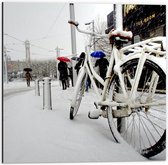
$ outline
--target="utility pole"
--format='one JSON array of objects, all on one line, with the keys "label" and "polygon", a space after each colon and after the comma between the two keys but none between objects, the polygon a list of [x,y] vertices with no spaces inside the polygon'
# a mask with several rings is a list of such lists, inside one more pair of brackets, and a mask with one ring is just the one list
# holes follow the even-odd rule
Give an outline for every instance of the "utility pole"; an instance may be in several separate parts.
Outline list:
[{"label": "utility pole", "polygon": [[[75,30],[76,30],[74,26],[73,25],[69,25],[71,26],[71,39],[72,51],[72,55],[75,56],[77,55],[76,46],[76,35]],[[75,21],[75,17],[74,4],[72,3],[69,4],[70,10],[70,20]],[[72,64],[73,74],[73,85],[75,85],[77,76],[77,74],[74,68],[74,67],[76,63],[76,62],[72,60]]]},{"label": "utility pole", "polygon": [[[115,13],[115,28],[121,30],[123,30],[123,18],[122,5],[118,4],[117,3],[114,7]],[[120,125],[120,129],[119,127],[121,133],[125,132],[126,128],[126,121],[125,120],[127,119],[123,118],[119,118],[121,119],[117,120],[117,124]]]},{"label": "utility pole", "polygon": [[58,45],[55,49],[56,51],[56,69],[57,81],[58,79],[58,63],[57,59],[60,55],[60,50],[65,50],[61,48],[59,48]]},{"label": "utility pole", "polygon": [[8,83],[8,74],[7,61],[7,51],[5,45],[4,48],[4,63],[5,77],[5,82]]},{"label": "utility pole", "polygon": [[118,29],[123,30],[123,18],[122,5],[120,4],[116,4],[115,6],[114,4],[115,18],[115,28]]},{"label": "utility pole", "polygon": [[[76,34],[75,30],[76,30],[74,26],[72,24],[71,26],[71,38],[72,52],[73,55],[76,55]],[[75,21],[75,17],[74,4],[72,3],[70,3],[70,20]]]},{"label": "utility pole", "polygon": [[28,40],[25,41],[26,57],[26,62],[29,68],[30,66],[30,44]]}]

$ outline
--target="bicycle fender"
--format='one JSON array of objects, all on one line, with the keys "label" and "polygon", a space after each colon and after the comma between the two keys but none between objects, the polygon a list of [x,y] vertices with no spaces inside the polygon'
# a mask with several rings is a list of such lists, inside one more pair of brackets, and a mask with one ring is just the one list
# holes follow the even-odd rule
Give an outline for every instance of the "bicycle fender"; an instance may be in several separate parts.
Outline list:
[{"label": "bicycle fender", "polygon": [[165,73],[166,75],[166,58],[162,57],[156,57],[151,55],[151,57],[150,55],[147,59],[157,64]]},{"label": "bicycle fender", "polygon": [[[152,55],[146,54],[147,56],[146,55],[146,60],[149,60],[155,63],[156,64],[166,73],[166,58],[164,57],[156,57]],[[119,68],[120,67],[125,63],[131,60],[135,59],[139,59],[141,57],[141,53],[139,53],[135,54],[126,56],[123,57],[117,65],[116,68]]]}]

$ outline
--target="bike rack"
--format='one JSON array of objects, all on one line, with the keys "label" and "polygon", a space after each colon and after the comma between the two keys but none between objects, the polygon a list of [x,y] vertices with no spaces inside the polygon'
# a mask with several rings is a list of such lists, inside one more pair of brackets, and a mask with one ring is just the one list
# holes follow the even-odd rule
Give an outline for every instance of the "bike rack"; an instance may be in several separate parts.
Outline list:
[{"label": "bike rack", "polygon": [[166,55],[166,46],[165,48],[166,42],[166,37],[156,37],[149,39],[136,43],[132,45],[127,46],[121,49],[121,53],[122,51],[124,55],[127,52],[125,51],[130,52],[129,55],[132,54],[130,55],[134,54],[144,52],[144,51],[150,54],[153,53],[157,56],[160,57],[162,57]]}]

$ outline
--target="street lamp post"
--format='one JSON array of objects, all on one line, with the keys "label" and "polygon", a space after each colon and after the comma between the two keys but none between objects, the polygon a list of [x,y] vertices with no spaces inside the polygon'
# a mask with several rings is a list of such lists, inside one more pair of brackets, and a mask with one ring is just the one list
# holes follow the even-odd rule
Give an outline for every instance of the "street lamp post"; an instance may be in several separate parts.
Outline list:
[{"label": "street lamp post", "polygon": [[[92,22],[85,23],[85,25],[88,25],[92,24],[92,30],[94,34],[95,31],[94,20],[90,21]],[[95,36],[93,36],[93,46],[94,52],[96,50],[95,47]]]},{"label": "street lamp post", "polygon": [[[70,26],[71,30],[71,38],[72,50],[72,54],[73,56],[77,56],[76,43],[76,33],[75,29],[76,30],[74,26],[72,25]],[[75,13],[74,4],[72,3],[69,4],[70,16],[70,20],[76,21],[75,20]],[[77,76],[77,74],[74,68],[76,63],[74,62],[76,61],[72,61],[72,67],[73,71],[72,69],[73,75],[73,82],[72,86],[74,86],[76,82]]]},{"label": "street lamp post", "polygon": [[118,29],[123,30],[123,18],[122,9],[122,5],[120,4],[116,4],[115,6],[114,4],[115,18],[115,25],[116,27],[114,28]]}]

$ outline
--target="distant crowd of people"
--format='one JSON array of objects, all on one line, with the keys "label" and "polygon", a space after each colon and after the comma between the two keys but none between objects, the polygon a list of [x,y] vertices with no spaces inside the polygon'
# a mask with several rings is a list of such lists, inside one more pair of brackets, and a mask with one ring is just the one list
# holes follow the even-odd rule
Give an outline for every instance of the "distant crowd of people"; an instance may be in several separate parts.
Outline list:
[{"label": "distant crowd of people", "polygon": [[[62,89],[65,90],[68,88],[66,87],[70,87],[70,80],[73,87],[73,71],[72,66],[70,62],[69,61],[67,65],[67,63],[63,61],[61,61],[58,63],[59,79],[60,80],[62,85]],[[98,67],[99,74],[102,79],[105,80],[107,69],[107,68],[109,64],[108,60],[106,58],[102,57],[102,58],[97,59],[94,67]],[[75,68],[77,75],[79,74],[79,71],[84,64],[85,59],[86,55],[84,52],[82,52],[79,57],[77,62],[74,68]],[[30,87],[30,82],[32,79],[32,77],[29,71],[28,70],[25,74],[26,82],[28,87]],[[89,76],[87,77],[86,86],[86,90],[87,92],[90,87],[91,89],[91,81]],[[103,88],[103,87],[100,83],[96,81],[96,83],[99,88]]]},{"label": "distant crowd of people", "polygon": [[[72,66],[68,67],[68,64],[66,62],[60,61],[58,65],[58,69],[60,74],[59,79],[62,83],[62,88],[63,90],[67,89],[68,86],[69,88],[70,83],[69,85],[69,80],[70,78],[72,85],[73,83],[73,81]],[[97,59],[95,63],[95,67],[98,67],[99,74],[102,79],[105,80],[107,69],[107,68],[109,64],[108,60],[106,58],[102,57],[102,58]],[[84,53],[86,52],[82,52],[79,57],[78,61],[75,66],[76,67],[74,67],[78,76],[79,72],[79,71],[84,64],[86,54]],[[91,81],[89,76],[87,77],[86,86],[86,90],[87,92],[90,87],[91,89]],[[98,87],[103,88],[103,87],[100,83],[96,82],[98,86]]]},{"label": "distant crowd of people", "polygon": [[73,85],[73,76],[72,71],[73,73],[72,68],[72,66],[70,66],[68,67],[67,63],[63,61],[60,61],[58,64],[58,69],[60,74],[59,75],[59,79],[62,83],[62,89],[65,90],[70,86],[69,79],[71,80],[71,84]]}]

